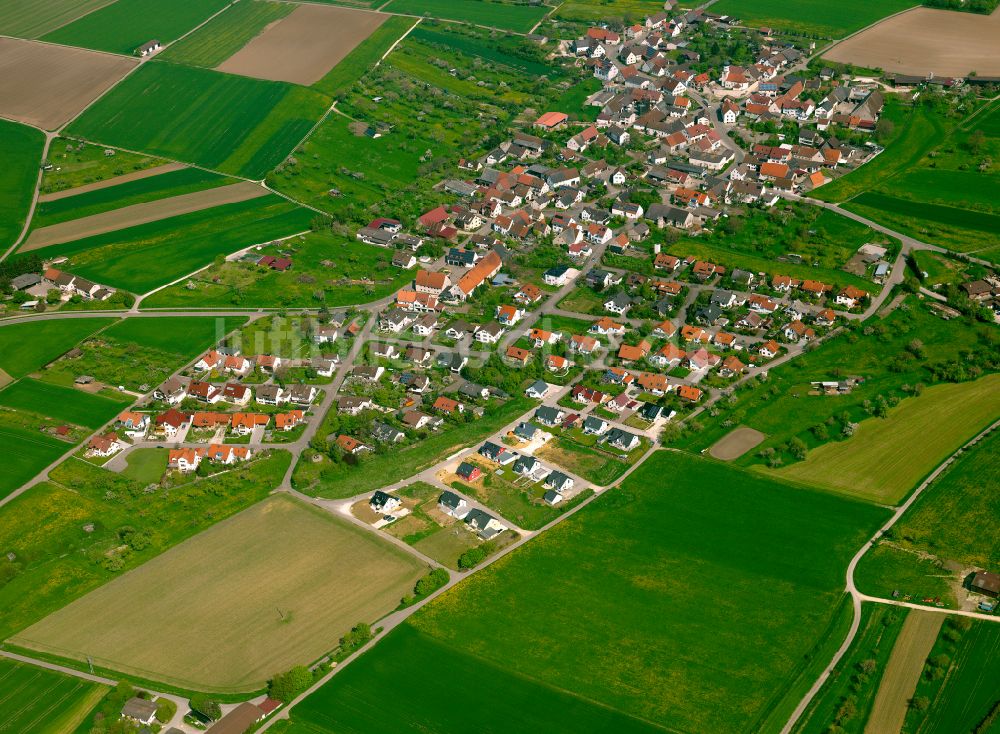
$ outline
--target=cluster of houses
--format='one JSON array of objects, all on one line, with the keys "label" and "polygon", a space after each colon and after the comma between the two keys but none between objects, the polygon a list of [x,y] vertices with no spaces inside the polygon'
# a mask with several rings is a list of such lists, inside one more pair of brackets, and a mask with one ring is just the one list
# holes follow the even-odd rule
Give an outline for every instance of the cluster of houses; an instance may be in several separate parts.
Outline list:
[{"label": "cluster of houses", "polygon": [[117,292],[114,288],[96,283],[77,275],[49,266],[41,273],[25,273],[11,279],[11,288],[16,292],[23,292],[35,297],[35,300],[28,300],[21,304],[21,309],[30,309],[46,298],[49,292],[56,288],[61,293],[61,300],[68,300],[75,296],[87,301],[106,301]]}]

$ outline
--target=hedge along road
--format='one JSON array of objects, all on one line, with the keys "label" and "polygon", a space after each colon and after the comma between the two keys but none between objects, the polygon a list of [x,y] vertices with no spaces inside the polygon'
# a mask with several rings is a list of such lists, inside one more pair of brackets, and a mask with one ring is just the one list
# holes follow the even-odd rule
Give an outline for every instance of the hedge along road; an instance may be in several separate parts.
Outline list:
[{"label": "hedge along road", "polygon": [[854,572],[861,559],[874,545],[876,541],[900,519],[932,482],[936,479],[966,450],[972,447],[994,430],[1000,427],[999,419],[963,445],[942,462],[912,493],[906,501],[898,507],[890,518],[857,553],[848,566],[846,577],[847,592],[851,595],[854,615],[847,637],[830,662],[800,702],[782,729],[780,734],[789,734],[852,644],[860,627],[862,602],[871,602],[903,607],[931,613],[956,615],[1000,623],[1000,617],[973,612],[945,609],[907,602],[885,599],[864,594],[857,590],[854,579]]}]

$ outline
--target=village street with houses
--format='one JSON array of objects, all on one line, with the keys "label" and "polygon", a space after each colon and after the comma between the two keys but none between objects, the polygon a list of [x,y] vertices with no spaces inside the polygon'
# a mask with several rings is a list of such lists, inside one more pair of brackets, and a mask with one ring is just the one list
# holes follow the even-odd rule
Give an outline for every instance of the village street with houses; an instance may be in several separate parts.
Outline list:
[{"label": "village street with houses", "polygon": [[[205,481],[286,451],[292,458],[271,493],[315,507],[448,577],[436,589],[371,621],[372,636],[338,659],[332,654],[312,664],[313,682],[284,703],[262,695],[222,705],[222,715],[252,716],[262,732],[294,715],[294,708],[426,605],[573,516],[623,482],[660,452],[679,452],[670,439],[748,386],[768,383],[769,373],[864,325],[889,316],[913,298],[930,299],[946,321],[959,313],[939,290],[908,288],[914,255],[950,251],[814,196],[815,191],[869,164],[886,151],[876,140],[890,86],[849,72],[810,65],[822,51],[761,29],[741,40],[747,61],[702,71],[691,41],[703,34],[731,45],[738,20],[710,12],[712,3],[684,12],[668,1],[663,12],[624,28],[596,22],[579,37],[558,40],[551,54],[601,86],[584,100],[585,109],[526,109],[494,149],[462,159],[449,178],[427,186],[435,205],[412,217],[374,206],[359,220],[333,224],[354,245],[391,255],[390,271],[406,278],[391,294],[345,307],[149,308],[143,303],[173,287],[193,287],[197,276],[233,264],[292,279],[297,273],[293,238],[251,245],[130,299],[126,308],[107,308],[121,290],[75,274],[64,256],[11,281],[19,307],[0,319],[0,327],[104,317],[123,323],[201,316],[217,320],[215,344],[155,385],[117,386],[122,411],[0,499],[0,510],[40,487],[66,462],[83,462],[123,475],[139,457],[156,456],[157,486]],[[859,633],[862,603],[922,609],[929,606],[863,593],[854,583],[857,563],[955,459],[999,426],[995,423],[944,459],[853,558],[844,581],[855,614],[846,639],[787,720],[782,732],[792,732]],[[864,234],[845,243],[851,262],[831,266],[824,258],[826,229],[803,224],[799,241],[751,252],[755,228],[818,222],[821,216],[848,220]],[[993,262],[972,255],[963,260],[980,268],[960,285],[978,305],[1000,317],[1000,281]],[[112,687],[114,679],[24,653],[0,649],[0,656]],[[178,706],[164,729],[192,734],[205,728],[191,722],[186,697],[149,685],[149,694]],[[419,514],[434,532],[457,539],[458,551],[441,554],[401,528]],[[73,368],[80,348],[51,360],[31,377]],[[1000,620],[994,612],[937,607],[929,611],[989,622]],[[849,378],[831,373],[821,389],[848,391]],[[94,376],[78,374],[72,388],[95,392]]]}]

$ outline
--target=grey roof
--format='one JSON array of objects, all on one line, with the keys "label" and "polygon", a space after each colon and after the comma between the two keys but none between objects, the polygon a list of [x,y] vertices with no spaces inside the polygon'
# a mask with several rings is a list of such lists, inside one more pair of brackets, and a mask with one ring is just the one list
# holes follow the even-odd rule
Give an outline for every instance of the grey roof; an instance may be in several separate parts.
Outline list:
[{"label": "grey roof", "polygon": [[35,273],[26,273],[12,278],[10,282],[12,287],[16,290],[23,290],[31,287],[41,282],[41,276]]},{"label": "grey roof", "polygon": [[555,488],[560,488],[568,482],[573,482],[572,478],[560,471],[554,470],[547,476],[545,483],[547,486],[551,486]]},{"label": "grey roof", "polygon": [[439,504],[440,504],[453,510],[456,509],[466,501],[458,495],[450,491],[443,491],[439,499]]},{"label": "grey roof", "polygon": [[126,702],[122,709],[122,716],[142,721],[144,721],[155,715],[156,709],[156,704],[151,701],[137,697],[133,697]]},{"label": "grey roof", "polygon": [[521,422],[514,430],[514,434],[519,437],[529,440],[540,430],[535,426],[526,422]]}]

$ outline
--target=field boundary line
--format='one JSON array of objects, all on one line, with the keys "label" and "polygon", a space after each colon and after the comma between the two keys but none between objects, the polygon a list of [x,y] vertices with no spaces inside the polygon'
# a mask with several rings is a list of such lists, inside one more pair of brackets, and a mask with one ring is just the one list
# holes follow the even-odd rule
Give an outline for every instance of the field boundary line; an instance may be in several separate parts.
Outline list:
[{"label": "field boundary line", "polygon": [[[372,68],[377,68],[415,28],[422,22],[423,18],[418,18],[409,29],[402,34],[386,51],[376,62]],[[388,0],[387,4],[393,0]]]}]

